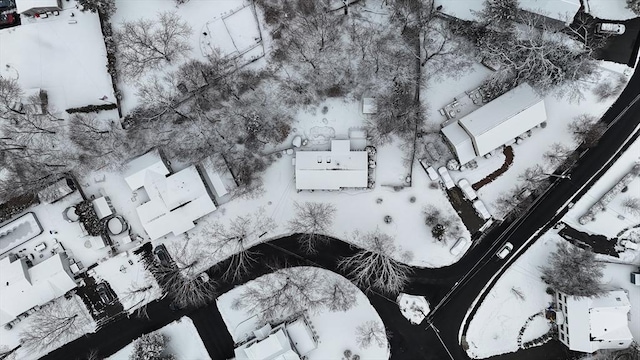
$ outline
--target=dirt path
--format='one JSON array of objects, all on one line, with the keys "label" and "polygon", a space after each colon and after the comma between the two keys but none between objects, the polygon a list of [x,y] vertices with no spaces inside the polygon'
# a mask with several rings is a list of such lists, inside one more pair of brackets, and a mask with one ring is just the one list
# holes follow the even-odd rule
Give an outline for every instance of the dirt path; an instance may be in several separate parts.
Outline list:
[{"label": "dirt path", "polygon": [[513,150],[511,146],[504,147],[503,153],[506,157],[504,162],[502,166],[478,182],[472,185],[472,188],[477,191],[484,186],[490,183],[501,175],[506,172],[513,162],[514,157]]}]

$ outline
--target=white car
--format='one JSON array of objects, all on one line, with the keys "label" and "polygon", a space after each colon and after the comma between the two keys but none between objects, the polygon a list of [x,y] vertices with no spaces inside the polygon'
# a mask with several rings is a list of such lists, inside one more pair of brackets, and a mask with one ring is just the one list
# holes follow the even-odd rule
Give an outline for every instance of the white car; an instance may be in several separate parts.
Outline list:
[{"label": "white car", "polygon": [[449,189],[455,187],[455,184],[449,173],[447,169],[443,166],[443,167],[438,168],[438,172],[440,175],[443,181],[446,188]]},{"label": "white car", "polygon": [[450,253],[455,256],[456,255],[460,254],[465,248],[466,247],[468,242],[465,238],[462,237],[458,239],[458,240],[455,244],[450,250]]},{"label": "white car", "polygon": [[625,25],[624,24],[614,23],[598,23],[596,26],[596,31],[599,33],[604,33],[609,34],[620,35],[624,33],[626,29]]},{"label": "white car", "polygon": [[482,201],[478,199],[473,202],[473,207],[484,220],[489,220],[491,217],[491,215]]},{"label": "white car", "polygon": [[458,181],[458,185],[467,199],[472,201],[476,199],[477,198],[477,194],[476,193],[473,189],[468,180],[464,179],[462,179]]},{"label": "white car", "polygon": [[625,239],[625,240],[620,241],[620,244],[626,248],[629,249],[636,250],[640,249],[640,248],[639,244],[633,242]]},{"label": "white car", "polygon": [[496,254],[496,255],[498,258],[503,259],[507,257],[513,249],[513,245],[511,243],[507,242]]}]

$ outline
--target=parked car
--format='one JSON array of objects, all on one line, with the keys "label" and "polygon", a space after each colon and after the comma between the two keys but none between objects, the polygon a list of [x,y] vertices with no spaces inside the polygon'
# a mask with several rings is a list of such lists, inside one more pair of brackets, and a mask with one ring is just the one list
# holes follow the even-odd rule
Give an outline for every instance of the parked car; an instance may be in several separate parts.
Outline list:
[{"label": "parked car", "polygon": [[640,245],[629,240],[628,240],[624,239],[626,240],[621,240],[620,244],[626,248],[629,249],[636,250],[640,249]]},{"label": "parked car", "polygon": [[12,24],[16,21],[16,17],[15,14],[11,13],[7,14],[0,14],[0,25],[8,25]]},{"label": "parked car", "polygon": [[507,257],[513,249],[513,245],[509,242],[508,242],[503,245],[503,246],[496,254],[497,257],[501,259],[503,259]]},{"label": "parked car", "polygon": [[449,189],[455,187],[455,184],[449,173],[445,166],[438,168],[438,172],[440,175],[443,181],[446,188]]},{"label": "parked car", "polygon": [[466,239],[462,237],[458,239],[458,240],[450,250],[450,253],[455,256],[456,255],[460,254],[466,247],[468,243],[467,239]]},{"label": "parked car", "polygon": [[111,303],[114,299],[113,295],[111,293],[107,287],[104,283],[101,283],[96,286],[96,290],[99,296],[101,301],[105,304],[107,304]]},{"label": "parked car", "polygon": [[159,261],[162,266],[168,267],[172,266],[173,262],[173,260],[170,255],[164,244],[162,244],[155,247],[154,252]]},{"label": "parked car", "polygon": [[472,204],[474,208],[478,213],[484,220],[489,220],[491,217],[491,215],[484,204],[481,200],[477,199]]},{"label": "parked car", "polygon": [[462,180],[459,180],[458,185],[467,199],[472,201],[476,199],[477,199],[477,195],[475,191],[470,184],[468,180],[464,179],[460,179]]},{"label": "parked car", "polygon": [[596,32],[601,33],[617,35],[621,35],[625,32],[626,28],[624,24],[614,23],[598,23],[596,26]]}]

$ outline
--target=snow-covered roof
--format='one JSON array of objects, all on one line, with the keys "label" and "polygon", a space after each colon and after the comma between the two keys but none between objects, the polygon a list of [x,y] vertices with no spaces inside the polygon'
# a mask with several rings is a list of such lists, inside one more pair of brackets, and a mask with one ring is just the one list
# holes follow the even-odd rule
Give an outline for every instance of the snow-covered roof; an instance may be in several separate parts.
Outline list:
[{"label": "snow-covered roof", "polygon": [[566,307],[567,313],[566,326],[568,327],[569,347],[572,350],[591,353],[600,349],[619,348],[619,343],[629,343],[633,338],[628,326],[628,314],[631,307],[627,294],[622,290],[611,291],[600,297],[579,297],[567,296]]},{"label": "snow-covered roof", "polygon": [[46,8],[44,9],[53,8],[60,8],[59,0],[15,0],[17,12],[20,13],[33,9]]},{"label": "snow-covered roof", "polygon": [[526,83],[520,85],[459,120],[459,124],[467,131],[473,141],[477,156],[482,156],[547,120],[544,100]]},{"label": "snow-covered roof", "polygon": [[317,344],[313,337],[310,330],[305,321],[304,318],[298,318],[298,319],[286,325],[286,330],[289,337],[298,354],[305,355],[317,348]]},{"label": "snow-covered roof", "polygon": [[64,294],[77,286],[69,269],[67,255],[58,252],[51,257],[28,269],[25,259],[18,259],[12,262],[10,258],[6,257],[0,260],[0,325],[4,325],[22,313],[38,305],[42,305]]},{"label": "snow-covered roof", "polygon": [[377,113],[377,108],[376,99],[372,97],[364,97],[363,100],[363,106],[362,110],[363,114],[373,114]]},{"label": "snow-covered roof", "polygon": [[114,214],[113,213],[105,196],[96,199],[92,201],[92,204],[97,216],[98,216],[98,219],[102,219],[112,214]]},{"label": "snow-covered roof", "polygon": [[234,350],[236,359],[241,360],[299,360],[300,358],[293,350],[289,341],[284,331],[280,329],[263,340],[250,343],[237,348]]},{"label": "snow-covered roof", "polygon": [[161,175],[166,175],[170,172],[164,163],[158,150],[155,149],[139,157],[132,160],[126,164],[124,173],[125,179],[131,190],[134,191],[144,186],[145,178],[147,171],[152,171]]},{"label": "snow-covered roof", "polygon": [[331,140],[331,151],[298,151],[296,154],[295,167],[296,189],[301,190],[338,190],[342,188],[363,188],[367,187],[368,181],[368,156],[366,151],[350,151],[350,140]]},{"label": "snow-covered roof", "polygon": [[237,188],[237,185],[229,169],[221,156],[216,154],[208,157],[201,163],[205,182],[214,193],[218,200],[228,194],[233,189]]},{"label": "snow-covered roof", "polygon": [[193,165],[167,177],[153,171],[146,171],[144,181],[144,187],[150,199],[149,201],[139,206],[136,210],[145,230],[152,240],[159,238],[171,232],[177,236],[195,227],[194,221],[217,209],[208,193],[204,183],[195,166]]},{"label": "snow-covered roof", "polygon": [[463,129],[457,121],[456,121],[440,129],[446,138],[456,154],[456,156],[461,164],[465,164],[473,159],[477,156],[474,149],[472,140],[468,133]]}]

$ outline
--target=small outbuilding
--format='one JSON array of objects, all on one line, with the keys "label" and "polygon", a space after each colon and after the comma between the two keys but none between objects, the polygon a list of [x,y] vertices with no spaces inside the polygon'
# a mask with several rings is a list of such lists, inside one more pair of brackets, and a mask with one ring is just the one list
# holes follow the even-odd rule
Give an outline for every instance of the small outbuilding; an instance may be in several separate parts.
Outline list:
[{"label": "small outbuilding", "polygon": [[16,4],[17,12],[24,15],[31,16],[52,11],[61,11],[62,7],[61,0],[16,0]]}]

